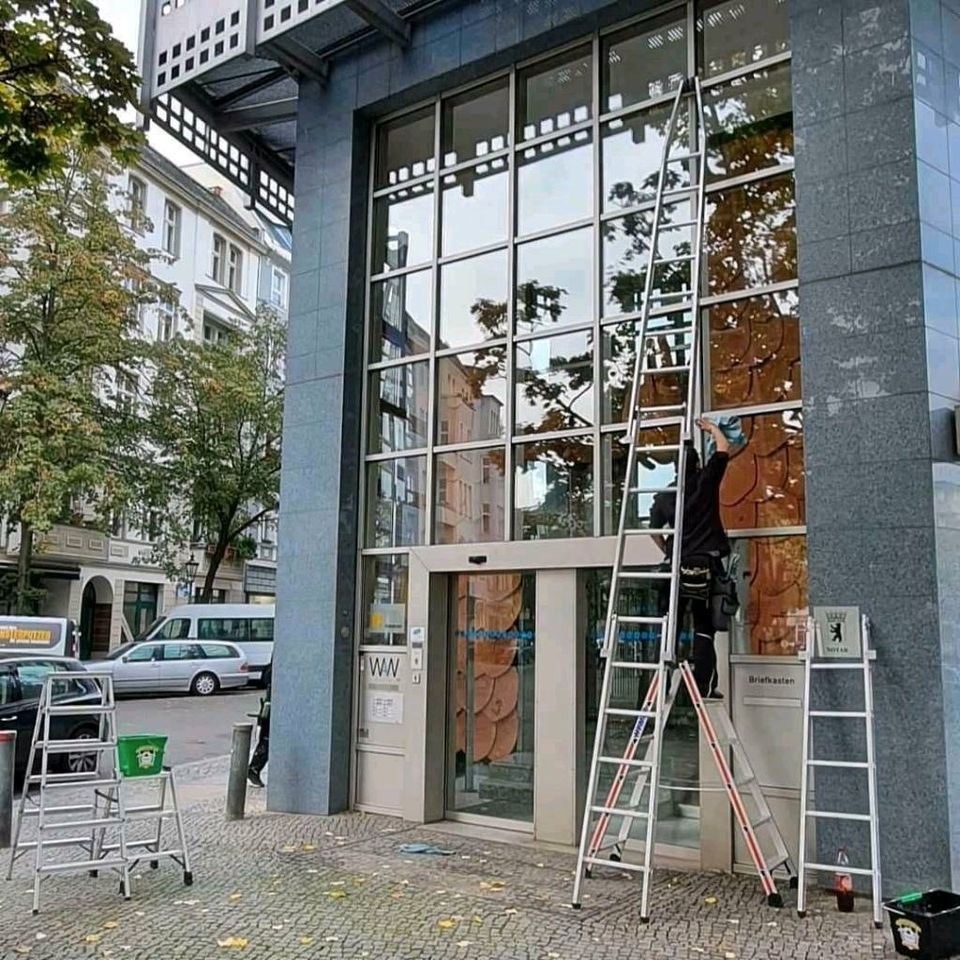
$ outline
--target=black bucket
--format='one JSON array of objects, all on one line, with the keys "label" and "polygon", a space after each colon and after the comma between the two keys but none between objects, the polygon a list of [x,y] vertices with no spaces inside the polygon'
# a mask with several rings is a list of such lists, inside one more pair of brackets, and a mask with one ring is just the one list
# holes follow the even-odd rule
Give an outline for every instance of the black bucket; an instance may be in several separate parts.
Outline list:
[{"label": "black bucket", "polygon": [[883,903],[884,909],[889,913],[896,950],[898,954],[923,960],[942,960],[960,954],[960,895],[944,890],[935,890],[920,894],[911,894]]}]

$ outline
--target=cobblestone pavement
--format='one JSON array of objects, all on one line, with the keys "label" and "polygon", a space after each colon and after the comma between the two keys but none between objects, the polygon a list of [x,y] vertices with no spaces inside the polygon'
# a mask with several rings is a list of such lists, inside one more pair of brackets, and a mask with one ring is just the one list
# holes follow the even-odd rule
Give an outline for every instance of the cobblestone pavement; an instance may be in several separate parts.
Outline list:
[{"label": "cobblestone pavement", "polygon": [[[115,876],[57,875],[44,882],[40,916],[31,916],[30,867],[19,862],[12,881],[0,884],[0,958],[41,960],[248,957],[282,960],[311,957],[382,960],[577,960],[581,958],[665,960],[774,960],[854,960],[895,956],[888,932],[874,931],[866,901],[851,915],[837,915],[830,897],[814,897],[809,917],[801,921],[792,908],[794,893],[787,891],[787,907],[778,911],[764,906],[756,880],[728,875],[657,872],[652,902],[653,923],[638,926],[639,881],[619,871],[588,882],[582,911],[569,908],[574,855],[527,842],[499,843],[358,813],[319,819],[266,813],[260,790],[251,796],[245,822],[224,822],[221,791],[196,792],[186,814],[195,883],[185,888],[177,865],[165,861],[156,872],[141,866],[134,871],[134,898],[126,903],[118,896]],[[191,782],[222,783],[223,762],[194,765],[180,773],[188,797]],[[401,854],[399,845],[420,840],[454,852],[444,857]]]}]

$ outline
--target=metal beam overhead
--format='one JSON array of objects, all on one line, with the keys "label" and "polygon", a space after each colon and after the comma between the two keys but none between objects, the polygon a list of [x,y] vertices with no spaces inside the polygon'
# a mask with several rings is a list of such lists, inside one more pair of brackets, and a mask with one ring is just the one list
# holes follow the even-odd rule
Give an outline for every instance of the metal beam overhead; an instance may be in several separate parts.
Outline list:
[{"label": "metal beam overhead", "polygon": [[297,40],[286,37],[278,37],[262,45],[263,52],[296,76],[314,80],[322,84],[326,82],[329,72],[329,63]]},{"label": "metal beam overhead", "polygon": [[231,132],[248,129],[252,127],[262,127],[290,121],[296,119],[298,99],[294,97],[224,111],[218,116],[217,127],[221,132]]},{"label": "metal beam overhead", "polygon": [[380,0],[346,0],[346,6],[369,25],[373,27],[383,34],[400,47],[405,47],[409,44],[411,31],[410,24],[388,7]]},{"label": "metal beam overhead", "polygon": [[253,94],[276,84],[287,76],[287,71],[280,66],[267,71],[255,79],[216,99],[213,104],[218,108],[225,108]]}]

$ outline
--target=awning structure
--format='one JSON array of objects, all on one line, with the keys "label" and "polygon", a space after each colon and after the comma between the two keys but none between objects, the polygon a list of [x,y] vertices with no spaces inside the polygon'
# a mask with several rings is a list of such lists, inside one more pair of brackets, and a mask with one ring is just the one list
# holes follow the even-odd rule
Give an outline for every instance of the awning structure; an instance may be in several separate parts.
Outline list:
[{"label": "awning structure", "polygon": [[376,34],[404,47],[409,41],[412,16],[422,15],[443,0],[179,0],[145,0],[141,21],[140,68],[143,76],[142,107],[144,114],[195,152],[245,192],[264,211],[287,225],[292,221],[297,99],[301,77],[325,82],[333,55]]}]

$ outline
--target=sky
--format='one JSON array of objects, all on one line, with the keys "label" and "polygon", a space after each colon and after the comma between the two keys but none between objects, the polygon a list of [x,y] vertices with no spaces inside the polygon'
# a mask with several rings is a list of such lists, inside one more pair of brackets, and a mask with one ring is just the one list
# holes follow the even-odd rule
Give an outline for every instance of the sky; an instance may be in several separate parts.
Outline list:
[{"label": "sky", "polygon": [[[116,36],[132,51],[136,60],[139,35],[140,7],[138,0],[95,0],[103,18],[110,23]],[[151,145],[178,166],[198,162],[199,158],[195,153],[152,124],[148,137]]]}]

